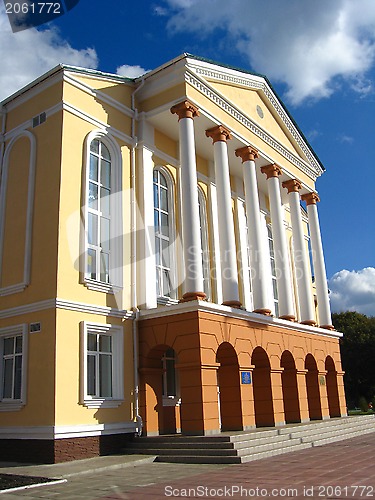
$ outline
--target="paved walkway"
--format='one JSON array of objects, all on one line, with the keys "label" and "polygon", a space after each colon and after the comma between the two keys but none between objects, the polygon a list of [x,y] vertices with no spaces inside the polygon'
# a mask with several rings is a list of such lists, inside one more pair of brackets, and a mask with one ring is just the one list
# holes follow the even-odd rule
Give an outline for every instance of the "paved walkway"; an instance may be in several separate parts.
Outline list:
[{"label": "paved walkway", "polygon": [[0,473],[24,474],[67,479],[66,484],[50,485],[0,495],[1,500],[18,498],[41,499],[69,499],[154,500],[179,497],[190,498],[288,498],[375,499],[375,432],[363,436],[320,447],[312,448],[244,464],[227,466],[219,465],[197,465],[152,463],[150,458],[118,456],[103,457],[63,464],[34,466],[6,466],[0,463]]}]

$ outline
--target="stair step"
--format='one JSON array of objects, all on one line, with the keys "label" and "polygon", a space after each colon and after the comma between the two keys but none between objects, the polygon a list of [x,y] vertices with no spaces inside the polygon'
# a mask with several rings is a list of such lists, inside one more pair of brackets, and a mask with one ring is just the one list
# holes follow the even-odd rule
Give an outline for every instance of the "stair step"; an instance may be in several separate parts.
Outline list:
[{"label": "stair step", "polygon": [[209,436],[184,436],[180,435],[147,437],[135,438],[123,452],[156,456],[155,461],[173,463],[207,463],[230,464],[243,463],[269,457],[331,443],[370,433],[375,431],[375,415],[365,416],[347,417],[303,424],[290,424],[282,428],[263,428],[243,433],[237,432],[233,434],[226,432],[219,435]]}]

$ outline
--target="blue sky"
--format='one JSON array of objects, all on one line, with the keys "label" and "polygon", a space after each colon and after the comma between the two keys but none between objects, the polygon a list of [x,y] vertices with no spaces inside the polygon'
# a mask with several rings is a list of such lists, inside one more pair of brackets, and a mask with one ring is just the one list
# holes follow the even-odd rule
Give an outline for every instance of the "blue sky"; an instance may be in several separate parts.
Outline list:
[{"label": "blue sky", "polygon": [[190,53],[266,75],[318,155],[327,171],[316,183],[321,199],[319,210],[333,310],[353,309],[375,316],[375,180],[375,1],[369,0],[167,0],[129,2],[125,0],[80,0],[79,4],[67,14],[47,25],[13,34],[0,2],[0,51],[2,70],[0,76],[0,100],[60,62],[87,67],[134,77],[158,66],[184,52]]}]

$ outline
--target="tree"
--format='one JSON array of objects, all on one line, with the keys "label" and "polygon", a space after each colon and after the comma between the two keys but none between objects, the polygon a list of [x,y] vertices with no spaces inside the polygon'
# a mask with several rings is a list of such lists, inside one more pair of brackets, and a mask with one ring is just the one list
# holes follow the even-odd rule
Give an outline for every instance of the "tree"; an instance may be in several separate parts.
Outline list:
[{"label": "tree", "polygon": [[340,344],[343,370],[345,371],[344,380],[347,400],[349,409],[358,405],[360,398],[363,397],[369,402],[374,398],[375,394],[375,317],[368,317],[362,314],[355,312],[346,312],[332,315],[333,324],[337,330],[343,333],[344,337],[340,340]]}]

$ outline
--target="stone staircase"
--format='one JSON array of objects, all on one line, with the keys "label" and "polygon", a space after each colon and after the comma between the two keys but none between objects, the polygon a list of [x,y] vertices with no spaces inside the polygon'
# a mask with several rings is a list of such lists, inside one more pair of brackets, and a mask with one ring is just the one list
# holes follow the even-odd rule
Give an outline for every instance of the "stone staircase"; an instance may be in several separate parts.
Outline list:
[{"label": "stone staircase", "polygon": [[375,432],[375,415],[368,415],[339,418],[325,421],[311,422],[307,424],[291,424],[278,428],[264,428],[246,432],[224,432],[218,435],[201,437],[178,435],[134,438],[122,452],[128,454],[141,454],[155,456],[155,461],[173,463],[210,463],[233,464],[243,463],[316,446],[320,446],[373,432]]}]

